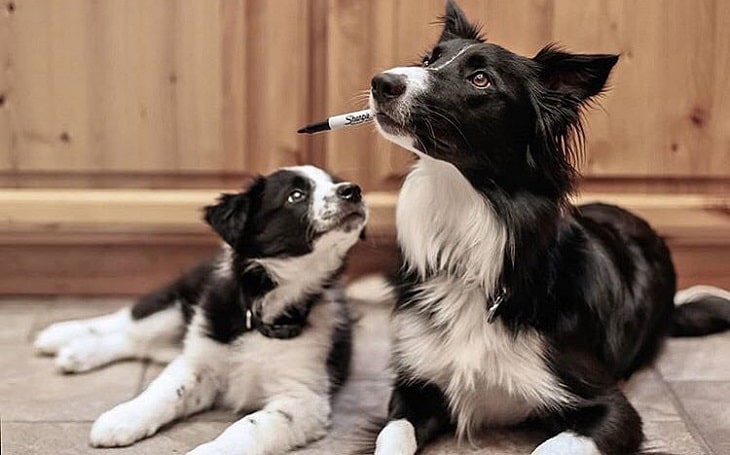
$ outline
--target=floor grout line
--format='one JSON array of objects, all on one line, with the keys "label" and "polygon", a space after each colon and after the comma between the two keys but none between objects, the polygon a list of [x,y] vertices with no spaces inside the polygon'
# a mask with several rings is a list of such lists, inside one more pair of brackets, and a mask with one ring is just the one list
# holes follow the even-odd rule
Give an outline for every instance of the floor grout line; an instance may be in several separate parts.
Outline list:
[{"label": "floor grout line", "polygon": [[34,311],[33,318],[28,332],[24,338],[26,342],[32,344],[36,333],[41,330],[40,323],[41,325],[41,316],[46,313],[50,310],[51,303],[49,302]]},{"label": "floor grout line", "polygon": [[651,368],[665,387],[668,392],[670,399],[677,410],[684,423],[691,435],[700,446],[709,455],[715,455],[715,452],[710,445],[690,415],[685,408],[673,387],[672,387],[671,382],[667,381],[657,369]]}]

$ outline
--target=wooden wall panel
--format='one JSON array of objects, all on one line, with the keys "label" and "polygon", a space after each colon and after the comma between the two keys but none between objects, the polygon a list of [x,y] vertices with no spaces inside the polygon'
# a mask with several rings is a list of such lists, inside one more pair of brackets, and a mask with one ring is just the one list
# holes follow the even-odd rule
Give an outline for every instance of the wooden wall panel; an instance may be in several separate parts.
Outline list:
[{"label": "wooden wall panel", "polygon": [[[217,174],[265,172],[279,166],[307,160],[300,152],[304,145],[294,131],[308,119],[309,3],[292,0],[269,2],[238,0],[134,0],[119,2],[29,0],[17,3],[13,14],[1,14],[0,31],[0,53],[3,63],[0,90],[9,85],[6,74],[12,75],[12,111],[0,108],[0,169],[5,183],[13,181],[12,175],[58,175],[61,180],[72,175],[149,175],[194,173]],[[53,186],[53,178],[40,179]],[[74,180],[84,186],[84,179]]]},{"label": "wooden wall panel", "polygon": [[[0,108],[0,186],[159,186],[161,181],[177,186],[201,186],[214,179],[234,180],[248,172],[267,172],[281,165],[307,161],[327,166],[371,189],[396,189],[412,156],[380,139],[371,125],[315,138],[297,137],[294,131],[305,122],[330,114],[363,108],[371,75],[391,66],[415,61],[437,37],[441,27],[434,23],[443,10],[443,0],[284,0],[276,3],[260,0],[166,0],[90,1],[25,0],[0,13],[0,92],[7,96]],[[461,0],[468,15],[482,23],[489,40],[530,56],[545,44],[556,39],[575,52],[619,52],[623,55],[602,106],[588,114],[588,156],[583,168],[590,179],[619,182],[642,180],[651,188],[691,187],[698,181],[698,191],[730,190],[730,6],[725,0],[667,1],[620,0]],[[654,183],[677,178],[678,184]]]},{"label": "wooden wall panel", "polygon": [[13,147],[13,138],[11,122],[11,83],[10,72],[8,71],[10,34],[10,20],[11,14],[6,7],[0,7],[0,151],[5,151],[0,153],[0,172],[5,170],[12,169],[14,156]]},{"label": "wooden wall panel", "polygon": [[242,101],[246,113],[248,132],[246,147],[246,168],[265,173],[269,172],[280,166],[307,162],[308,158],[304,153],[304,138],[296,134],[296,130],[308,121],[309,85],[310,68],[309,63],[310,42],[309,37],[309,19],[310,3],[297,0],[280,1],[246,1],[247,28],[246,41],[247,93]]},{"label": "wooden wall panel", "polygon": [[716,0],[714,13],[714,53],[712,57],[714,65],[711,107],[709,111],[708,132],[713,142],[709,163],[710,168],[719,170],[718,174],[727,176],[730,172],[730,25],[730,2]]},{"label": "wooden wall panel", "polygon": [[[591,110],[587,116],[587,157],[581,167],[588,178],[617,179],[616,187],[620,189],[621,179],[660,180],[661,191],[690,186],[700,178],[697,191],[707,190],[704,179],[713,178],[712,188],[730,192],[730,44],[730,6],[721,0],[682,1],[598,0],[579,2],[568,0],[462,0],[460,4],[470,17],[484,24],[484,31],[489,40],[524,55],[533,55],[546,44],[557,40],[574,52],[621,53],[622,57],[611,80],[612,90],[604,96],[600,108]],[[326,97],[329,114],[360,108],[365,104],[348,102],[358,93],[366,89],[373,74],[382,69],[411,62],[437,38],[440,26],[432,24],[443,11],[443,1],[362,2],[330,0],[328,20],[328,80]],[[365,127],[358,130],[330,134],[327,139],[328,162],[337,170],[374,188],[389,188],[396,184],[408,161],[406,153],[391,147]],[[667,179],[679,179],[680,184],[666,183]]]}]

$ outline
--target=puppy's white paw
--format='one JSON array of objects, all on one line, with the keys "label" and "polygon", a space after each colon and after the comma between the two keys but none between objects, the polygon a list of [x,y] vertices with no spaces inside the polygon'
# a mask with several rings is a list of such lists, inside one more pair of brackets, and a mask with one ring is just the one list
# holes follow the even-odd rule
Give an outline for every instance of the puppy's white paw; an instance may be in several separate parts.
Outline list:
[{"label": "puppy's white paw", "polygon": [[94,340],[87,340],[88,346],[78,343],[72,343],[63,347],[59,350],[55,360],[55,365],[58,370],[63,373],[78,373],[90,370],[97,366],[99,362],[95,360],[95,344]]},{"label": "puppy's white paw", "polygon": [[146,423],[144,409],[141,413],[131,401],[117,406],[101,415],[93,424],[90,434],[90,444],[95,447],[112,447],[127,446],[156,432],[158,426],[153,426]]},{"label": "puppy's white paw", "polygon": [[81,336],[88,334],[83,325],[75,321],[68,321],[66,322],[54,323],[39,333],[35,339],[34,346],[38,353],[46,355],[54,355],[66,344],[75,338]]},{"label": "puppy's white paw", "polygon": [[530,455],[601,455],[601,453],[591,438],[583,436],[570,432],[563,432],[545,441],[534,450]]},{"label": "puppy's white paw", "polygon": [[410,422],[404,419],[390,421],[381,431],[377,437],[375,455],[412,455],[416,453],[417,445],[414,427]]},{"label": "puppy's white paw", "polygon": [[187,455],[229,455],[232,453],[228,448],[222,447],[214,442],[216,441],[212,441],[201,445],[188,452],[187,451]]}]

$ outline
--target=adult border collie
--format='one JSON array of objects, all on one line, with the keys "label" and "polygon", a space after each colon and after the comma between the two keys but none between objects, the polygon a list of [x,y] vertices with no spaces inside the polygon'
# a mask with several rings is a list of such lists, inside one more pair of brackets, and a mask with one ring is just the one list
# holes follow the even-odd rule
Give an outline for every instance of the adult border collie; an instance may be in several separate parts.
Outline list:
[{"label": "adult border collie", "polygon": [[532,418],[547,421],[556,434],[534,450],[533,454],[630,454],[640,450],[643,439],[641,419],[616,384],[655,357],[665,335],[695,336],[721,331],[730,327],[730,300],[719,291],[689,293],[691,302],[675,308],[675,272],[667,246],[645,221],[616,206],[597,204],[574,207],[567,201],[577,178],[571,160],[582,151],[581,111],[602,92],[618,55],[574,55],[548,45],[532,59],[520,56],[484,40],[455,3],[448,1],[441,37],[419,66],[393,68],[373,77],[370,101],[380,134],[416,154],[419,159],[402,186],[397,207],[397,230],[404,263],[397,279],[397,301],[393,317],[393,366],[396,374],[387,423],[378,434],[374,449],[377,455],[413,454],[438,434],[452,430],[462,437],[483,426],[515,424]]},{"label": "adult border collie", "polygon": [[40,334],[35,345],[41,352],[55,354],[57,366],[64,372],[82,372],[122,358],[150,358],[168,361],[184,334],[184,349],[141,395],[101,415],[91,428],[91,444],[98,447],[125,446],[155,433],[160,427],[176,419],[208,409],[218,402],[237,411],[259,409],[236,422],[215,439],[190,452],[196,454],[267,454],[283,452],[323,436],[330,422],[330,394],[347,376],[350,357],[350,321],[338,279],[344,267],[346,254],[362,233],[368,215],[358,185],[333,180],[327,173],[310,165],[284,169],[258,179],[243,193],[222,195],[217,204],[205,208],[205,219],[226,244],[215,259],[200,265],[159,291],[146,296],[133,306],[105,317],[54,324]]}]

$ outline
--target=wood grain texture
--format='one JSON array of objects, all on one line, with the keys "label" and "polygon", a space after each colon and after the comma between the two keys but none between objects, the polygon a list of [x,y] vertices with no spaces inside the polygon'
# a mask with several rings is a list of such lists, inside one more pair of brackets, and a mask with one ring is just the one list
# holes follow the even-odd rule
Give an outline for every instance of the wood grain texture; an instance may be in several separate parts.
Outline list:
[{"label": "wood grain texture", "polygon": [[[244,173],[266,172],[278,166],[307,160],[298,154],[301,145],[294,131],[308,119],[308,3],[295,0],[272,2],[237,0],[134,0],[119,2],[29,0],[17,3],[13,14],[0,13],[0,58],[2,62],[0,93],[12,82],[12,123],[4,106],[0,106],[0,171],[22,175],[23,171],[52,174],[138,173]],[[16,147],[7,145],[17,136]]]},{"label": "wood grain texture", "polygon": [[[443,10],[443,0],[284,0],[278,3],[261,0],[132,0],[121,2],[27,0],[14,3],[12,13],[5,4],[0,15],[0,93],[6,96],[0,108],[0,184],[23,186],[23,175],[45,175],[24,186],[52,184],[56,175],[60,184],[75,174],[81,186],[93,186],[104,179],[84,176],[137,175],[129,179],[150,187],[161,174],[240,175],[269,171],[281,165],[310,162],[326,166],[372,190],[396,189],[412,156],[379,138],[371,126],[315,137],[297,137],[293,131],[310,120],[363,107],[371,76],[382,69],[415,61],[437,38],[441,26],[434,23]],[[526,55],[534,55],[546,42],[559,41],[575,52],[615,52],[623,55],[601,106],[588,114],[588,156],[583,168],[588,177],[607,179],[712,179],[728,192],[730,181],[730,4],[724,0],[666,1],[621,0],[461,0],[461,5],[470,17],[483,23],[487,39]]]},{"label": "wood grain texture", "polygon": [[[607,179],[682,179],[715,178],[723,192],[730,191],[730,7],[722,0],[683,1],[595,0],[580,2],[565,0],[462,0],[460,4],[468,16],[481,22],[488,40],[530,57],[548,42],[560,42],[573,52],[596,53],[621,53],[621,58],[611,80],[612,89],[604,96],[600,108],[587,112],[587,156],[581,167],[587,177]],[[432,23],[443,11],[443,1],[358,2],[330,0],[328,47],[328,91],[325,96],[331,114],[361,107],[347,102],[355,95],[368,87],[370,78],[379,70],[415,61],[420,53],[436,40],[440,27]],[[409,160],[406,153],[386,143],[366,127],[359,130],[335,133],[327,137],[327,156],[334,169],[362,182],[370,188],[388,188],[402,176]]]},{"label": "wood grain texture", "polygon": [[11,115],[13,96],[12,74],[10,68],[10,44],[12,33],[12,20],[13,14],[8,11],[7,6],[0,8],[0,172],[9,170],[13,168],[13,162],[15,157],[13,128]]},{"label": "wood grain texture", "polygon": [[[200,209],[213,201],[222,190],[205,189],[195,190],[139,190],[8,189],[0,191],[0,233],[19,235],[26,233],[151,233],[199,233],[209,231],[200,218]],[[619,205],[643,217],[663,236],[687,243],[730,243],[730,198],[710,195],[634,194],[588,193],[574,199],[576,204],[598,201]],[[370,192],[365,195],[370,210],[369,231],[379,236],[392,236],[395,231],[395,208],[397,197],[393,192]]]}]

